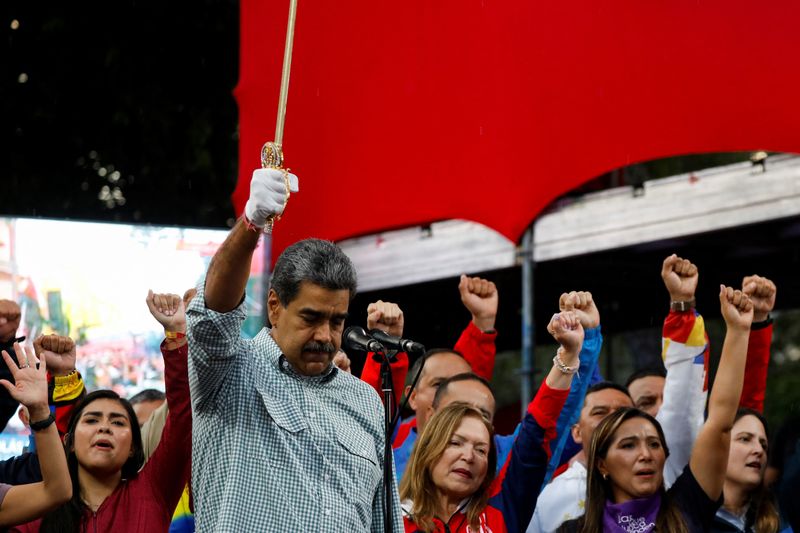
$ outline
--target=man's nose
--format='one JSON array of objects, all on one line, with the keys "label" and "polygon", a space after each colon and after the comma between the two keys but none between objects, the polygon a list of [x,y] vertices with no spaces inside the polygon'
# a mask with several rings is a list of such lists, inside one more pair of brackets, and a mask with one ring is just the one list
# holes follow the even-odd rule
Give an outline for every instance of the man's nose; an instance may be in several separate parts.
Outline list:
[{"label": "man's nose", "polygon": [[320,342],[332,342],[332,331],[330,325],[326,322],[316,327],[314,339]]}]

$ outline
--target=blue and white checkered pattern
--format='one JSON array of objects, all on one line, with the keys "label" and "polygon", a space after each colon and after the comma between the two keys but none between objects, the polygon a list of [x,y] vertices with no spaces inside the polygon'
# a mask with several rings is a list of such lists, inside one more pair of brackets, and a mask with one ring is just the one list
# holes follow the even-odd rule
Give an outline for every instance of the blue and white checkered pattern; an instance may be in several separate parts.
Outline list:
[{"label": "blue and white checkered pattern", "polygon": [[[246,316],[243,306],[222,315],[206,308],[202,281],[188,310],[189,372],[193,414],[192,484],[198,532],[248,533],[252,532],[383,531],[383,502],[382,473],[384,437],[382,403],[373,389],[356,378],[333,367],[323,377],[305,377],[295,372],[265,328],[252,340],[241,339],[240,330]],[[393,531],[400,533],[403,528],[396,484],[393,477]]]}]

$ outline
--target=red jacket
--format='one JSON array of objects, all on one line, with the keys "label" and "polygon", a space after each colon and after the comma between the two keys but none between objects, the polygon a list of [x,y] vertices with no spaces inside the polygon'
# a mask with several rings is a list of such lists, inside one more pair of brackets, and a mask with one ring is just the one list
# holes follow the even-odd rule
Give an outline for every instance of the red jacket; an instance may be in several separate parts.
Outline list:
[{"label": "red jacket", "polygon": [[[190,476],[190,456],[192,427],[187,364],[188,346],[168,352],[162,343],[161,349],[165,357],[165,371],[166,391],[169,413],[160,443],[151,457],[135,478],[122,482],[94,513],[87,510],[84,515],[87,533],[147,533],[168,531],[173,513]],[[9,529],[13,532],[30,533],[39,531],[41,519]]]},{"label": "red jacket", "polygon": [[[525,531],[532,517],[551,454],[550,443],[555,437],[557,420],[569,393],[569,389],[560,390],[550,388],[545,381],[529,406],[511,451],[500,473],[488,489],[491,497],[479,518],[480,526],[477,531],[469,529],[465,513],[457,512],[445,523],[439,519],[434,519],[435,533],[504,533],[512,531]],[[415,533],[419,532],[407,508],[404,508],[404,527],[406,533]]]},{"label": "red jacket", "polygon": [[[474,373],[490,381],[492,377],[495,360],[496,350],[495,341],[497,332],[487,333],[480,330],[470,321],[453,348],[463,355],[465,359],[470,365]],[[409,361],[407,353],[399,352],[391,363],[395,406],[399,406],[409,368]],[[373,387],[383,399],[380,371],[382,365],[369,354],[362,371],[361,379]],[[394,441],[395,448],[404,440],[410,429],[416,426],[415,418],[411,418],[400,425]]]}]

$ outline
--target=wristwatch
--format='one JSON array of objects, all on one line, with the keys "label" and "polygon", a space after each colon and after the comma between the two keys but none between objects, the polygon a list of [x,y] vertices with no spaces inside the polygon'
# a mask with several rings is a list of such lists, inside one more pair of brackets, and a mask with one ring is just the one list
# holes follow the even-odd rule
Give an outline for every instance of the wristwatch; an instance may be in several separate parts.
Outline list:
[{"label": "wristwatch", "polygon": [[693,297],[693,299],[686,301],[672,301],[670,304],[670,309],[674,311],[683,312],[687,311],[695,307],[696,301]]},{"label": "wristwatch", "polygon": [[39,421],[30,423],[30,427],[32,431],[37,432],[45,429],[55,422],[55,417],[51,412],[46,419]]}]

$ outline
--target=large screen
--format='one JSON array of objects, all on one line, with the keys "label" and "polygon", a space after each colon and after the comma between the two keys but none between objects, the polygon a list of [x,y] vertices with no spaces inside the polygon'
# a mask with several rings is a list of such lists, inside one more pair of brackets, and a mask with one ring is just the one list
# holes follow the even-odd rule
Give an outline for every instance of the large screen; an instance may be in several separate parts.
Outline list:
[{"label": "large screen", "polygon": [[[143,388],[163,389],[163,363],[159,347],[164,331],[149,313],[145,301],[148,290],[181,294],[201,280],[213,255],[227,235],[227,231],[169,227],[58,221],[54,220],[0,218],[0,299],[10,299],[19,303],[22,310],[21,324],[17,334],[31,340],[41,333],[55,333],[71,336],[78,344],[77,366],[89,390],[109,388],[128,398]],[[263,238],[253,259],[247,293],[248,319],[243,334],[253,336],[264,324],[263,267],[269,263]],[[0,438],[0,458],[20,454],[28,441],[26,428],[14,417]]]}]

